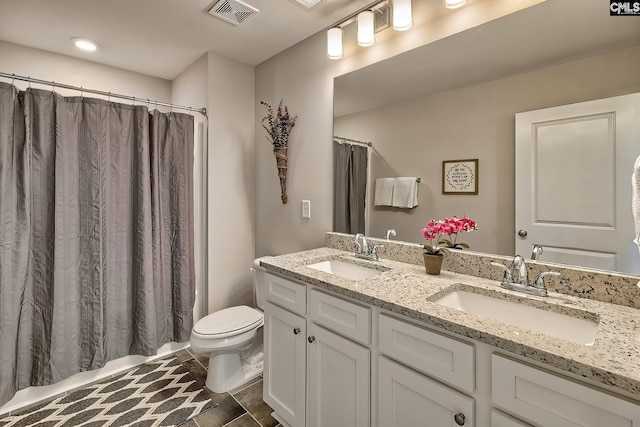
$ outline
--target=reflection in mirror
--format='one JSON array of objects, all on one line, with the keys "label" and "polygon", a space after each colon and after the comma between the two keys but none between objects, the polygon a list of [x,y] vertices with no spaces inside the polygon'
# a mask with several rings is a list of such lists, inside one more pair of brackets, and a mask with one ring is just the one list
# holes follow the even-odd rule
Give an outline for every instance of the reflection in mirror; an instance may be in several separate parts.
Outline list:
[{"label": "reflection in mirror", "polygon": [[[596,1],[565,0],[548,1],[336,78],[334,84],[334,134],[360,140],[373,142],[366,202],[368,221],[366,225],[368,235],[384,238],[387,229],[395,228],[398,240],[425,243],[420,231],[430,219],[466,215],[477,221],[480,230],[461,236],[473,251],[510,255],[514,255],[516,238],[515,207],[516,202],[515,117],[517,113],[640,92],[640,82],[637,72],[640,67],[640,26],[631,20],[608,16]],[[422,178],[418,188],[418,207],[411,209],[373,206],[373,184],[378,177],[418,176]],[[442,194],[442,161],[479,158],[478,195]],[[631,193],[627,205],[621,209],[631,215]],[[629,241],[635,236],[633,230],[628,231]],[[635,156],[640,155],[640,144],[636,149]],[[631,170],[622,173],[631,178]],[[539,260],[545,261],[546,250]],[[529,257],[530,250],[522,255]]]}]

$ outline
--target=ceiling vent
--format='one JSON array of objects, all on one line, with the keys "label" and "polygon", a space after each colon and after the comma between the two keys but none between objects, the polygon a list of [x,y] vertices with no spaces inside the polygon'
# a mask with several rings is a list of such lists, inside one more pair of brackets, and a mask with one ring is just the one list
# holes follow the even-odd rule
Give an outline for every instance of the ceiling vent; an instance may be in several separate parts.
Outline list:
[{"label": "ceiling vent", "polygon": [[323,0],[295,0],[295,2],[304,8],[308,10],[310,10],[320,3]]},{"label": "ceiling vent", "polygon": [[259,10],[247,4],[240,0],[220,0],[213,5],[208,11],[210,15],[214,16],[234,25],[238,25],[259,12]]}]

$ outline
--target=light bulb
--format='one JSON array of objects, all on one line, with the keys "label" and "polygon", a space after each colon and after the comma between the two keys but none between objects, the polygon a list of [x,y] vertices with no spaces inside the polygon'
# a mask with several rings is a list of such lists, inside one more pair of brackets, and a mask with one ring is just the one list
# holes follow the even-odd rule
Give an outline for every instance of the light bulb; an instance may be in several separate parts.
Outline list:
[{"label": "light bulb", "polygon": [[413,23],[412,20],[412,15],[411,0],[393,0],[393,29],[399,31],[403,31],[407,30],[411,28]]},{"label": "light bulb", "polygon": [[343,57],[343,31],[340,27],[330,28],[327,32],[327,57],[330,59],[339,59]]},{"label": "light bulb", "polygon": [[359,13],[357,17],[357,39],[358,45],[363,46],[372,46],[375,42],[375,31],[374,27],[375,23],[375,19],[374,12],[370,11],[364,11]]}]

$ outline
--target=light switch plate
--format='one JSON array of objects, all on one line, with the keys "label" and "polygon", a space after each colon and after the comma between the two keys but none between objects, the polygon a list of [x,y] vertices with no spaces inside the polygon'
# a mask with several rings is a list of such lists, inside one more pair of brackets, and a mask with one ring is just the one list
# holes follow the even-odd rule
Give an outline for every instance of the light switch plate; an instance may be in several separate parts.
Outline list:
[{"label": "light switch plate", "polygon": [[307,219],[311,217],[310,208],[310,200],[302,200],[302,217]]}]

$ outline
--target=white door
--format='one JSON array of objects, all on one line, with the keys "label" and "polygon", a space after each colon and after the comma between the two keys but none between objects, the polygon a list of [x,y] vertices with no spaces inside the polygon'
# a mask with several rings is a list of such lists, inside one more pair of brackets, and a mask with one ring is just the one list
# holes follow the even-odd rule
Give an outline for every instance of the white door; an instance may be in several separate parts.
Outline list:
[{"label": "white door", "polygon": [[404,366],[380,356],[378,368],[378,422],[381,427],[414,427],[418,426],[433,427],[456,427],[460,425],[467,427],[473,427],[475,423],[474,418],[474,401],[471,397],[467,396]]},{"label": "white door", "polygon": [[309,427],[370,427],[370,350],[343,337],[327,330],[311,322],[309,329],[308,361],[309,373],[308,389],[309,399],[309,410],[308,423]]},{"label": "white door", "polygon": [[268,302],[265,306],[264,337],[264,351],[265,365],[263,388],[263,399],[279,416],[292,427],[305,427],[306,345],[306,319]]},{"label": "white door", "polygon": [[640,274],[640,256],[633,242],[635,232],[631,208],[632,193],[631,180],[635,160],[640,154],[640,93],[544,109],[516,114],[516,253],[528,258],[534,244],[542,245],[544,252],[539,259],[545,261]]}]

